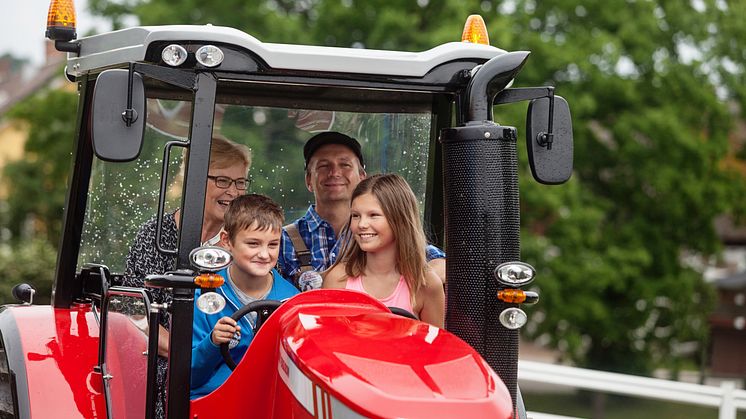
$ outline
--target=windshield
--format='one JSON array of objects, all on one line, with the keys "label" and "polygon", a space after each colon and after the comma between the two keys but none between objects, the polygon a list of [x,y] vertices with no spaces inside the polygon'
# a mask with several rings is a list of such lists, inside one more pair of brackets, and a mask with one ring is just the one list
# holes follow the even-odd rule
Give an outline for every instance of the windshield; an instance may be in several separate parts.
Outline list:
[{"label": "windshield", "polygon": [[304,161],[302,149],[306,140],[317,132],[331,130],[343,133],[357,139],[361,144],[368,174],[395,172],[406,177],[423,205],[425,194],[431,117],[429,113],[367,113],[243,106],[225,106],[221,133],[230,139],[248,145],[252,151],[253,159],[250,175],[252,180],[251,191],[268,195],[277,201],[285,210],[287,223],[302,216],[313,201],[313,194],[306,189]]},{"label": "windshield", "polygon": [[[288,223],[303,215],[314,199],[305,184],[303,145],[314,133],[327,130],[338,131],[356,138],[361,143],[368,174],[395,172],[401,175],[409,182],[423,209],[426,197],[433,117],[429,109],[399,109],[395,112],[387,111],[366,112],[361,105],[350,111],[348,106],[336,111],[328,104],[319,109],[244,104],[232,97],[229,103],[218,103],[215,108],[213,132],[250,148],[253,160],[248,174],[252,182],[247,192],[267,194],[283,206]],[[192,107],[190,102],[150,98],[147,102],[147,120],[144,144],[140,156],[134,161],[126,163],[103,162],[94,157],[80,251],[77,266],[78,270],[86,263],[100,263],[108,266],[112,272],[123,273],[126,256],[139,229],[146,223],[156,217],[163,168],[164,148],[169,141],[177,141],[186,145]],[[183,170],[186,148],[173,147],[165,183],[165,213],[172,213],[182,206]]]}]

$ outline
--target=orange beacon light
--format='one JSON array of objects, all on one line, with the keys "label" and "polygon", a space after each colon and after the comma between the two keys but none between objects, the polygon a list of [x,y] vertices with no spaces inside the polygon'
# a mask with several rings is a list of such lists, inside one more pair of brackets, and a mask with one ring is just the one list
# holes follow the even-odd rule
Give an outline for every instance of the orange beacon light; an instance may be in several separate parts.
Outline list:
[{"label": "orange beacon light", "polygon": [[49,39],[55,41],[55,48],[60,51],[79,53],[79,45],[70,41],[77,39],[75,10],[73,0],[52,0],[49,7],[47,19],[47,26],[45,36]]},{"label": "orange beacon light", "polygon": [[479,44],[489,45],[489,37],[487,32],[486,25],[482,17],[479,15],[474,14],[469,16],[466,21],[462,35],[462,42],[467,42]]}]

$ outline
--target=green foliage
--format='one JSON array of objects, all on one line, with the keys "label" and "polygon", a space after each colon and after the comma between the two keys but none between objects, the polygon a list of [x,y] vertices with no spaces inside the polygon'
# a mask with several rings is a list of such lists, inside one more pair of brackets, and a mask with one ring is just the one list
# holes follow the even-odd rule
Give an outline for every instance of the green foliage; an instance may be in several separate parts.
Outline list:
[{"label": "green foliage", "polygon": [[69,113],[76,107],[77,95],[70,92],[52,90],[42,92],[20,103],[9,112],[10,119],[29,128],[23,159],[8,163],[2,170],[2,180],[8,192],[7,201],[2,202],[0,209],[0,231],[2,235],[0,242],[0,275],[2,304],[15,302],[9,290],[15,285],[24,282],[33,286],[36,290],[34,301],[38,303],[48,303],[50,299],[56,263],[56,246],[59,242],[62,218],[74,131],[74,114]]},{"label": "green foliage", "polygon": [[23,159],[8,163],[2,170],[2,177],[8,190],[7,205],[3,212],[2,223],[11,233],[14,240],[25,239],[24,234],[38,235],[46,238],[55,245],[60,241],[61,223],[67,185],[67,178],[71,163],[71,153],[75,129],[75,114],[70,112],[77,107],[77,95],[66,91],[51,90],[42,92],[17,105],[9,113],[10,118],[29,127],[29,133],[25,146]]},{"label": "green foliage", "polygon": [[[689,25],[700,14],[690,9],[685,13],[666,2],[567,2],[537,5],[532,12],[519,7],[513,16],[517,24],[535,28],[514,47],[532,49],[532,59],[549,67],[527,65],[519,80],[524,84],[549,82],[572,103],[575,133],[575,176],[566,186],[551,190],[523,181],[524,258],[539,267],[542,302],[528,332],[559,347],[569,359],[592,368],[642,373],[660,365],[677,369],[684,342],[702,342],[707,333],[706,316],[714,301],[712,290],[702,282],[701,274],[684,264],[684,257],[691,254],[708,255],[720,249],[712,224],[714,216],[743,208],[744,177],[723,169],[721,164],[729,149],[728,137],[734,128],[724,95],[733,103],[743,102],[737,86],[714,81],[719,70],[715,65],[706,73],[701,64],[717,57],[688,62],[680,57],[678,39],[726,41],[718,35],[699,31],[709,23],[704,19]],[[716,13],[711,24],[728,17]]]},{"label": "green foliage", "polygon": [[[567,185],[551,188],[535,184],[522,172],[523,257],[538,268],[542,300],[534,311],[528,332],[562,350],[566,357],[582,365],[611,370],[645,372],[656,366],[676,367],[683,341],[701,341],[706,333],[706,315],[713,302],[712,290],[702,281],[701,275],[686,264],[686,255],[708,256],[720,249],[711,221],[720,213],[742,215],[746,204],[744,177],[723,163],[726,155],[743,165],[744,146],[728,142],[746,101],[746,53],[744,49],[746,2],[642,0],[560,0],[547,3],[533,0],[477,1],[447,0],[412,1],[390,0],[224,1],[176,0],[91,0],[92,8],[116,23],[133,14],[144,24],[205,23],[237,27],[264,41],[409,50],[422,50],[458,38],[467,13],[483,13],[494,45],[510,50],[532,50],[531,57],[516,81],[516,87],[550,84],[572,105],[575,141],[575,174]],[[522,128],[521,109],[499,109],[501,122]]]},{"label": "green foliage", "polygon": [[30,239],[13,246],[0,243],[0,304],[5,304],[18,302],[12,297],[11,290],[16,284],[25,283],[30,284],[36,291],[34,298],[34,303],[43,304],[48,304],[50,300],[56,261],[56,249],[45,239]]}]

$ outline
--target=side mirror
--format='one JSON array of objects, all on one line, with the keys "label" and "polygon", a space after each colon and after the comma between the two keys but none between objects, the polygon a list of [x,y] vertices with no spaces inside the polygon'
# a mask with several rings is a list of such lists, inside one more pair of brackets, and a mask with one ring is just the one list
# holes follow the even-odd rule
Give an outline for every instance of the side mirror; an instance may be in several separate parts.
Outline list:
[{"label": "side mirror", "polygon": [[[527,147],[530,166],[534,179],[543,184],[560,184],[565,182],[571,177],[573,166],[573,140],[572,123],[569,106],[566,100],[560,96],[554,95],[553,110],[550,111],[550,96],[532,100],[528,107],[527,125],[526,129],[527,135]],[[550,112],[553,113],[552,125],[550,134],[549,120]]]},{"label": "side mirror", "polygon": [[101,73],[96,82],[93,95],[92,108],[92,138],[93,150],[97,157],[105,161],[118,162],[126,162],[131,161],[138,157],[142,147],[145,127],[146,111],[146,104],[142,77],[137,73],[133,71],[130,79],[130,71],[123,69],[111,69]]}]

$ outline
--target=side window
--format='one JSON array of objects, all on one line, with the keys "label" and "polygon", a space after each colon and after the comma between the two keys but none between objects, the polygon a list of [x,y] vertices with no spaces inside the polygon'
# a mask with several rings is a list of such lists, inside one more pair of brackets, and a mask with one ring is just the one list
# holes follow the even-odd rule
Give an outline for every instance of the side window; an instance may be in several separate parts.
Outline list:
[{"label": "side window", "polygon": [[[124,163],[113,163],[101,161],[94,157],[88,199],[77,267],[78,272],[86,264],[96,263],[108,266],[113,273],[124,271],[124,261],[138,231],[143,224],[156,216],[158,202],[165,145],[172,140],[186,142],[191,114],[190,102],[156,99],[147,99],[148,116],[142,152],[135,161]],[[182,163],[185,149],[175,146],[172,151],[167,178],[166,212],[173,212],[180,206],[183,181]]]}]

